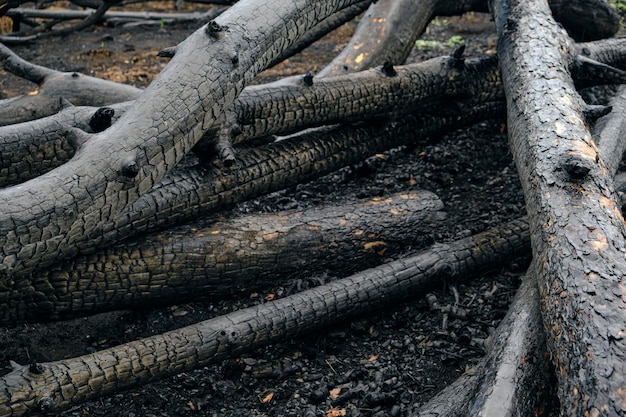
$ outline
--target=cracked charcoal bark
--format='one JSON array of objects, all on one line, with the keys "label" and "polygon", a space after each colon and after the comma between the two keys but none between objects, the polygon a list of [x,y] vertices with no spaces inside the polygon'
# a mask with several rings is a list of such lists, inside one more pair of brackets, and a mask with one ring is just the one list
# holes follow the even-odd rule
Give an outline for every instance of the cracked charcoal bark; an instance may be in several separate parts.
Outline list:
[{"label": "cracked charcoal bark", "polygon": [[400,301],[430,289],[444,278],[464,279],[480,271],[490,270],[528,252],[527,224],[523,221],[513,221],[501,227],[448,244],[438,244],[411,257],[402,259],[278,300],[238,311],[174,331],[128,343],[80,357],[38,364],[39,374],[33,374],[28,366],[19,367],[0,378],[0,416],[16,417],[38,412],[44,404],[49,412],[58,411],[90,399],[205,365],[269,343],[306,333]]},{"label": "cracked charcoal bark", "polygon": [[[537,271],[543,316],[549,348],[557,374],[561,414],[569,416],[618,416],[626,414],[626,350],[623,335],[626,330],[626,297],[620,282],[626,274],[624,223],[616,199],[611,172],[600,157],[584,120],[582,100],[574,90],[568,68],[573,60],[571,42],[553,21],[549,10],[539,1],[512,1],[491,1],[498,33],[498,51],[508,106],[509,139],[524,190],[531,231],[534,265]],[[584,178],[571,178],[562,167],[567,155],[592,168]],[[519,21],[514,30],[507,29],[506,21],[512,18]]]},{"label": "cracked charcoal bark", "polygon": [[[330,14],[352,4],[354,0],[338,0],[322,2],[294,1],[272,2],[271,7],[264,1],[251,0],[234,5],[215,20],[227,29],[220,40],[210,39],[202,28],[178,45],[176,54],[154,82],[143,92],[134,105],[117,123],[88,142],[72,161],[54,170],[54,174],[36,178],[20,186],[0,190],[0,200],[11,201],[11,205],[0,206],[0,280],[6,280],[11,274],[49,265],[59,260],[76,254],[83,243],[102,241],[105,233],[102,227],[164,177],[200,138],[206,127],[214,124],[223,109],[231,103],[247,82],[285,47],[284,41],[313,26]],[[131,179],[125,178],[124,170],[129,158],[136,159],[139,168],[138,175]],[[215,59],[231,51],[240,51],[238,64],[234,69],[231,61]],[[251,32],[259,35],[251,38]],[[180,85],[187,86],[181,92]]]},{"label": "cracked charcoal bark", "polygon": [[315,272],[329,272],[335,276],[344,276],[379,264],[407,246],[419,248],[430,242],[429,235],[445,216],[442,203],[432,192],[421,191],[324,208],[255,215],[244,215],[221,221],[212,221],[181,227],[120,244],[87,256],[78,257],[32,275],[13,280],[13,286],[0,288],[0,323],[8,324],[22,321],[66,319],[107,310],[124,309],[131,305],[135,308],[157,304],[184,302],[194,298],[220,298],[271,286]]}]

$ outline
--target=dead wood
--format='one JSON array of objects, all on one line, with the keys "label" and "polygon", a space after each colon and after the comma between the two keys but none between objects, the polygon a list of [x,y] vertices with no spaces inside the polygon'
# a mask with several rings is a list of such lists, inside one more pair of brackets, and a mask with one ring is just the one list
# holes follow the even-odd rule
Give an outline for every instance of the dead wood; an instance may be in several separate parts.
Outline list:
[{"label": "dead wood", "polygon": [[[395,1],[391,0],[379,0],[371,6],[361,20],[352,39],[340,54],[328,65],[317,74],[317,78],[356,72],[382,65],[387,62],[393,65],[403,64],[414,46],[414,42],[423,32],[430,21],[438,12],[442,12],[448,5],[452,6],[450,13],[462,14],[466,1],[441,2],[433,0],[422,0],[418,1],[408,0]],[[446,3],[439,8],[440,3]]]},{"label": "dead wood", "polygon": [[624,222],[619,210],[609,169],[601,158],[588,130],[585,115],[586,106],[575,90],[568,70],[573,58],[569,39],[553,20],[545,4],[538,1],[491,1],[498,33],[498,52],[507,99],[509,136],[514,156],[523,186],[529,218],[535,269],[538,277],[543,317],[549,347],[558,377],[558,392],[563,416],[599,415],[616,416],[626,413],[626,398],[624,328],[626,321],[626,304],[620,281],[626,273]]},{"label": "dead wood", "polygon": [[38,85],[38,89],[24,95],[0,101],[0,126],[23,122],[40,118],[54,114],[63,109],[64,105],[62,98],[78,106],[86,105],[95,106],[102,106],[135,99],[140,95],[141,90],[134,87],[109,81],[75,72],[63,72],[30,63],[22,59],[5,46],[0,43],[0,59],[5,70],[28,80]]},{"label": "dead wood", "polygon": [[[442,117],[406,117],[401,120],[375,124],[365,124],[358,126],[338,126],[305,133],[277,143],[240,152],[237,165],[233,169],[220,167],[221,163],[208,167],[201,165],[175,170],[146,194],[116,217],[102,226],[105,231],[101,244],[109,244],[142,233],[171,226],[180,222],[194,220],[204,214],[231,207],[242,201],[312,180],[345,166],[357,163],[370,156],[397,146],[409,144],[436,134],[477,121],[501,116],[504,111],[503,102],[491,102],[460,113]],[[90,240],[80,247],[81,253],[89,253],[98,246]]]},{"label": "dead wood", "polygon": [[477,273],[524,255],[528,242],[524,237],[528,226],[523,222],[515,221],[498,228],[445,245],[436,245],[413,257],[402,259],[271,302],[235,312],[200,323],[156,336],[139,340],[80,357],[53,362],[18,366],[10,373],[0,378],[0,416],[15,417],[43,411],[54,412],[90,399],[205,365],[275,341],[297,336],[403,300],[429,289],[444,277],[465,278],[471,273]]},{"label": "dead wood", "polygon": [[176,54],[170,63],[142,94],[133,107],[111,128],[87,141],[72,160],[48,174],[25,183],[23,187],[11,187],[0,191],[0,198],[13,204],[0,207],[0,244],[3,256],[0,267],[3,280],[13,273],[47,265],[62,258],[76,254],[83,243],[102,241],[104,233],[102,226],[131,204],[163,178],[200,138],[208,126],[212,126],[253,75],[262,69],[289,44],[289,39],[295,39],[329,15],[354,3],[350,1],[306,2],[273,2],[270,8],[266,2],[251,0],[234,6],[178,45]]},{"label": "dead wood", "polygon": [[[415,1],[411,0],[401,1],[383,0],[373,4],[360,22],[353,37],[341,53],[327,66],[318,73],[319,78],[334,75],[356,72],[382,65],[386,62],[396,65],[403,64],[413,48],[415,42],[423,33],[430,22],[435,16],[458,15],[471,11],[488,12],[488,2],[484,0],[447,0],[443,1],[425,0]],[[578,35],[577,39],[588,41],[612,37],[619,29],[619,16],[613,7],[604,0],[577,0],[573,1],[549,0],[550,6],[558,20],[574,35]],[[590,14],[585,10],[594,10]]]},{"label": "dead wood", "polygon": [[522,281],[521,285],[505,316],[492,336],[487,354],[476,366],[469,370],[411,415],[417,417],[459,417],[463,416],[482,417],[505,417],[542,415],[550,400],[550,364],[545,349],[545,339],[539,306],[539,298],[536,279],[531,275],[527,275]]},{"label": "dead wood", "polygon": [[13,281],[13,286],[0,288],[0,324],[10,324],[22,321],[42,321],[65,319],[106,311],[188,301],[196,298],[211,299],[247,294],[263,288],[294,285],[304,277],[328,272],[333,276],[346,276],[376,265],[410,248],[418,249],[432,243],[429,236],[445,216],[442,202],[431,192],[419,191],[363,201],[314,209],[282,212],[273,214],[241,215],[221,221],[213,219],[124,242],[88,256],[79,257]]},{"label": "dead wood", "polygon": [[[446,112],[445,106],[453,100],[479,96],[481,100],[502,95],[495,58],[463,60],[460,53],[452,57],[442,57],[411,65],[368,70],[357,74],[325,78],[308,85],[305,78],[293,77],[280,82],[246,88],[227,110],[228,117],[222,123],[222,134],[230,144],[274,134],[288,134],[300,129],[326,124],[354,121],[376,117],[395,117],[416,111],[434,113]],[[51,117],[28,124],[0,128],[0,185],[4,186],[18,183],[42,174],[68,160],[75,153],[72,143],[73,126],[90,133],[106,129],[124,113],[131,103],[121,103],[98,109],[85,109],[67,108],[57,117]],[[625,39],[620,39],[575,45],[581,56],[575,62],[577,84],[591,85],[606,82],[612,83],[626,81],[624,73],[611,67],[626,68]],[[214,126],[206,132],[203,138],[194,148],[195,153],[205,158],[215,155],[215,141],[221,128]],[[589,60],[597,61],[607,65],[596,71]],[[577,64],[582,58],[586,64]]]},{"label": "dead wood", "polygon": [[[617,172],[625,150],[626,146],[626,87],[621,87],[616,95],[611,99],[610,104],[611,112],[607,115],[599,119],[592,131],[593,135],[598,147],[598,153],[600,157],[605,163],[611,175],[615,176]],[[615,188],[619,187],[617,179]]]}]

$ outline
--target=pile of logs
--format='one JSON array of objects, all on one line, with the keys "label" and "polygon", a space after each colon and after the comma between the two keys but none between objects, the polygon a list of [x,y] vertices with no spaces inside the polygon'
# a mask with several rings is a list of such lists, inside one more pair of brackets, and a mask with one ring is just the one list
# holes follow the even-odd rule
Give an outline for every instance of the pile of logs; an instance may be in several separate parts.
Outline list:
[{"label": "pile of logs", "polygon": [[[620,90],[609,107],[585,104],[576,87],[626,83],[626,40],[612,37],[620,27],[616,12],[602,0],[553,1],[529,0],[378,0],[278,1],[242,0],[218,13],[180,44],[160,53],[172,60],[146,90],[140,90],[75,73],[63,73],[28,63],[0,44],[4,68],[40,85],[39,94],[0,101],[0,320],[1,324],[66,318],[118,309],[130,302],[137,306],[188,300],[199,292],[214,296],[238,292],[312,264],[331,270],[340,256],[372,269],[337,271],[348,277],[184,328],[67,360],[19,365],[0,379],[0,416],[18,416],[59,411],[95,397],[199,367],[269,343],[343,321],[429,290],[441,279],[476,273],[531,251],[533,261],[484,361],[420,409],[419,416],[484,416],[533,415],[540,407],[552,367],[543,359],[547,351],[554,367],[562,416],[618,416],[626,414],[626,259],[626,235],[614,178],[624,149],[625,93]],[[376,248],[426,243],[419,238],[441,220],[443,203],[432,193],[420,192],[328,209],[187,223],[251,198],[299,184],[432,133],[463,126],[505,112],[512,151],[524,191],[528,216],[463,240],[430,246],[412,256],[378,266]],[[401,66],[432,17],[472,11],[492,12],[498,37],[497,57],[464,59],[462,46],[453,55]],[[255,74],[298,51],[367,8],[350,45],[323,71],[248,88]],[[53,32],[48,29],[2,36],[3,43],[34,41]],[[98,21],[114,2],[103,1],[85,21]],[[15,16],[26,15],[13,6],[0,9]],[[380,224],[361,224],[374,213]],[[382,237],[389,228],[404,230],[396,235]],[[258,140],[280,135],[280,141]]]}]

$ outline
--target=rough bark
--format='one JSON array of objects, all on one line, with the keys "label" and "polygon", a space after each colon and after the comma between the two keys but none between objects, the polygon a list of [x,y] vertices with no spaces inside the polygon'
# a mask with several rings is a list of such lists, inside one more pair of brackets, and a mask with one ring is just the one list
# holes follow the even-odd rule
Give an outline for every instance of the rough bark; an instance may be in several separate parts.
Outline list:
[{"label": "rough bark", "polygon": [[[449,115],[440,117],[425,116],[420,118],[408,116],[400,120],[350,126],[337,126],[306,133],[272,144],[239,151],[237,166],[232,169],[220,167],[221,163],[177,168],[145,195],[103,226],[105,233],[100,242],[85,241],[80,248],[82,254],[91,253],[99,245],[106,245],[142,233],[166,227],[185,221],[196,220],[199,216],[221,209],[228,208],[241,201],[309,181],[348,165],[357,163],[372,155],[394,147],[415,142],[437,134],[487,118],[501,117],[504,112],[504,102],[493,102],[470,107],[465,111],[455,114],[454,105],[450,108]],[[25,274],[16,272],[13,277]]]},{"label": "rough bark", "polygon": [[[460,56],[443,57],[421,63],[397,67],[386,67],[388,76],[377,70],[370,70],[351,76],[330,77],[316,81],[312,86],[306,85],[302,77],[293,77],[281,82],[245,88],[228,110],[228,121],[221,123],[222,131],[230,142],[238,143],[250,138],[273,134],[287,134],[297,129],[336,122],[405,114],[419,109],[434,113],[447,111],[435,105],[447,104],[455,98],[478,96],[482,98],[501,95],[498,66],[492,58],[465,60]],[[15,184],[40,175],[68,160],[74,153],[71,128],[75,127],[90,133],[104,130],[117,120],[132,103],[120,103],[98,109],[84,109],[66,108],[59,115],[19,126],[0,127],[0,186]],[[589,86],[603,82],[613,83],[626,81],[623,72],[596,64],[599,70],[594,69],[589,60],[619,68],[626,68],[626,39],[621,38],[576,45],[579,56],[573,66],[578,68],[574,73],[577,84]],[[215,141],[221,127],[215,126],[208,130],[201,141],[194,147],[194,151],[204,157],[215,154]],[[106,116],[109,108],[114,111]],[[103,116],[97,119],[98,111]]]},{"label": "rough bark", "polygon": [[414,42],[423,32],[428,24],[436,14],[461,14],[469,9],[475,1],[456,0],[450,1],[422,0],[379,0],[369,8],[359,24],[353,37],[341,53],[327,66],[317,74],[317,78],[356,72],[382,65],[386,62],[395,65],[403,64],[414,46]]},{"label": "rough bark", "polygon": [[134,87],[97,78],[74,72],[61,72],[27,62],[15,54],[7,47],[0,43],[0,59],[5,70],[24,78],[38,85],[38,89],[31,93],[0,101],[0,126],[23,122],[49,116],[62,110],[64,106],[62,98],[78,106],[86,105],[97,106],[103,106],[124,101],[136,99],[142,91]]},{"label": "rough bark", "polygon": [[539,306],[539,298],[536,279],[531,275],[527,275],[523,281],[505,316],[492,336],[492,340],[486,356],[476,366],[465,373],[414,413],[414,417],[458,417],[465,416],[502,417],[542,415],[550,398],[550,366],[545,350],[545,340]]},{"label": "rough bark", "polygon": [[274,341],[296,336],[397,302],[432,287],[442,277],[466,278],[469,274],[494,267],[524,253],[528,243],[524,238],[526,223],[514,221],[499,229],[489,231],[445,245],[436,245],[424,252],[265,304],[245,309],[160,335],[125,344],[84,356],[53,362],[18,366],[10,373],[0,378],[0,417],[15,417],[43,411],[57,411],[89,399],[204,365]]},{"label": "rough bark", "polygon": [[[426,117],[420,118],[406,117],[401,120],[377,124],[344,127],[338,126],[304,134],[269,145],[240,152],[237,166],[233,169],[214,166],[208,169],[201,166],[176,170],[148,193],[103,227],[105,231],[103,242],[111,243],[144,232],[170,226],[177,223],[196,219],[203,214],[230,207],[239,202],[314,179],[350,164],[357,163],[368,157],[391,148],[412,143],[441,132],[489,117],[500,117],[505,110],[501,101],[487,104],[447,117]],[[80,249],[86,254],[96,247],[84,245]]]},{"label": "rough bark", "polygon": [[176,55],[154,82],[145,90],[132,108],[112,127],[88,141],[71,161],[48,174],[25,183],[28,193],[24,193],[22,187],[11,187],[0,191],[0,198],[13,204],[0,207],[0,246],[3,252],[0,267],[3,281],[15,272],[44,266],[62,258],[74,255],[84,243],[101,241],[104,233],[102,226],[160,181],[215,122],[255,73],[261,70],[289,44],[329,15],[354,3],[350,0],[321,2],[273,2],[270,7],[266,2],[253,0],[237,4],[178,45]]},{"label": "rough bark", "polygon": [[557,372],[561,414],[569,416],[618,416],[626,413],[626,347],[624,343],[626,316],[626,298],[621,281],[626,272],[624,222],[619,210],[609,169],[601,158],[589,132],[584,114],[585,105],[574,89],[568,69],[572,60],[570,40],[554,21],[545,1],[491,1],[499,37],[498,52],[507,99],[509,136],[513,153],[523,186],[530,223],[534,262],[538,277],[542,309],[548,344]]},{"label": "rough bark", "polygon": [[15,280],[12,288],[0,287],[0,325],[22,321],[66,319],[108,310],[124,309],[131,305],[135,308],[149,305],[184,302],[194,298],[220,299],[226,296],[246,294],[264,288],[294,284],[305,275],[327,272],[334,276],[345,276],[379,264],[393,254],[398,254],[410,248],[419,249],[432,242],[430,235],[444,217],[443,204],[433,193],[420,191],[325,208],[255,215],[243,215],[221,221],[205,221],[128,241],[88,256],[78,257],[32,275]]},{"label": "rough bark", "polygon": [[[442,1],[428,0],[404,0],[400,1],[382,0],[372,5],[361,21],[353,37],[341,53],[326,67],[319,72],[318,77],[356,72],[382,65],[386,62],[398,65],[404,62],[413,48],[414,43],[425,30],[430,21],[437,15],[459,15],[469,11],[488,12],[488,2],[484,0],[446,0]],[[574,34],[580,35],[580,40],[588,41],[610,37],[616,34],[619,29],[619,14],[604,0],[578,0],[572,1],[550,0],[550,5],[558,21]]]}]

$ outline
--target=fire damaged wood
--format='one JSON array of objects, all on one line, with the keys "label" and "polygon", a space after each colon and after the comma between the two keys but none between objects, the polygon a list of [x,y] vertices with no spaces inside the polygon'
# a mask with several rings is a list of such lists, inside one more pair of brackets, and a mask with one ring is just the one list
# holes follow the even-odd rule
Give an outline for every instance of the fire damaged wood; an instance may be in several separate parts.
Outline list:
[{"label": "fire damaged wood", "polygon": [[103,130],[108,126],[127,108],[129,103],[118,104],[107,107],[95,108],[84,106],[73,106],[67,102],[63,102],[64,108],[56,114],[32,121],[0,127],[0,187],[18,184],[43,174],[69,161],[74,155],[78,145],[75,140],[82,136],[74,129],[79,129],[85,132],[94,133]]},{"label": "fire damaged wood", "polygon": [[44,411],[55,412],[90,399],[205,365],[275,341],[298,336],[315,330],[406,299],[431,288],[443,278],[467,279],[468,274],[491,269],[527,252],[527,224],[514,220],[501,228],[495,229],[448,244],[438,244],[414,256],[402,259],[271,302],[241,310],[174,331],[124,344],[87,355],[59,361],[18,366],[10,373],[0,378],[0,416],[16,417]]},{"label": "fire damaged wood", "polygon": [[[611,175],[615,176],[617,172],[626,147],[626,88],[621,86],[618,92],[611,100],[610,103],[611,112],[599,120],[594,127],[592,132],[597,144],[599,156],[605,163]],[[616,190],[619,186],[617,178],[615,181]]]},{"label": "fire damaged wood", "polygon": [[[315,179],[348,165],[358,163],[368,157],[397,146],[413,143],[421,139],[483,119],[499,117],[504,111],[503,102],[493,102],[472,108],[462,113],[445,117],[409,117],[380,124],[364,124],[356,126],[337,126],[309,132],[265,146],[243,150],[239,153],[238,164],[234,169],[220,167],[220,162],[207,168],[202,164],[172,171],[164,180],[115,218],[103,226],[105,232],[102,242],[109,244],[145,232],[196,219],[201,215],[230,207],[239,202]],[[93,242],[85,242],[81,247],[81,253],[89,253],[97,247]]]},{"label": "fire damaged wood", "polygon": [[[447,0],[443,1],[425,0],[416,1],[410,0],[402,1],[382,0],[373,4],[360,22],[353,37],[341,53],[327,66],[319,72],[318,78],[334,75],[356,72],[382,65],[386,62],[396,65],[403,64],[412,49],[416,40],[421,36],[432,19],[436,16],[447,16],[458,15],[471,11],[488,12],[488,2],[484,0]],[[581,40],[588,41],[606,38],[615,35],[619,29],[619,16],[612,6],[604,0],[577,0],[573,1],[549,0],[550,5],[558,21],[560,22]]]},{"label": "fire damaged wood", "polygon": [[94,106],[103,106],[129,100],[135,100],[142,91],[134,87],[97,78],[74,72],[63,72],[30,63],[22,59],[0,42],[0,56],[4,69],[30,81],[38,85],[38,89],[28,94],[0,101],[0,126],[23,122],[49,116],[62,110],[64,106],[61,97],[77,106],[87,105]]},{"label": "fire damaged wood", "polygon": [[13,281],[13,286],[0,288],[0,323],[5,325],[22,321],[60,320],[110,310],[133,308],[158,304],[186,302],[195,298],[220,299],[278,285],[289,285],[310,274],[327,272],[334,276],[344,276],[378,265],[391,256],[406,251],[408,247],[418,249],[432,243],[430,236],[445,216],[442,202],[431,192],[420,191],[315,209],[255,215],[242,215],[220,221],[210,220],[125,242],[87,256],[79,257]]},{"label": "fire damaged wood", "polygon": [[[212,125],[250,79],[282,51],[290,39],[295,39],[329,15],[355,2],[351,0],[322,2],[273,2],[270,8],[266,2],[252,0],[235,5],[178,45],[176,54],[157,78],[141,95],[132,108],[115,124],[86,143],[72,161],[54,170],[54,175],[45,175],[27,182],[28,193],[23,193],[21,187],[10,187],[0,191],[0,199],[13,202],[8,206],[0,206],[0,245],[2,252],[0,272],[4,281],[10,274],[48,265],[63,258],[76,254],[83,243],[102,241],[104,233],[102,227],[162,179],[200,138],[207,127]],[[258,36],[252,38],[248,34],[257,32]],[[259,32],[258,27],[268,28]]]},{"label": "fire damaged wood", "polygon": [[589,132],[584,114],[585,105],[574,89],[568,68],[573,58],[569,38],[554,22],[546,5],[539,1],[491,1],[498,33],[498,52],[507,99],[509,136],[513,153],[523,186],[531,230],[534,266],[537,271],[543,317],[549,348],[557,374],[561,413],[568,416],[623,415],[626,411],[626,380],[624,335],[626,319],[626,303],[621,280],[626,273],[624,225],[609,169],[601,158]]},{"label": "fire damaged wood", "polygon": [[474,367],[467,371],[451,384],[411,415],[415,417],[459,417],[463,416],[502,417],[542,415],[548,407],[551,397],[550,387],[551,369],[545,346],[545,336],[538,302],[539,298],[536,279],[531,275],[527,275],[522,281],[521,285],[505,316],[492,336],[487,355]]},{"label": "fire damaged wood", "polygon": [[382,65],[386,62],[396,65],[403,64],[414,46],[415,41],[424,31],[431,20],[438,14],[460,14],[469,10],[475,1],[460,0],[456,1],[412,0],[379,0],[369,8],[365,15],[361,20],[353,37],[341,53],[327,66],[317,74],[317,78],[356,72]]},{"label": "fire damaged wood", "polygon": [[[395,117],[414,112],[442,113],[449,112],[446,108],[453,100],[480,96],[480,100],[503,95],[495,58],[470,59],[464,60],[459,53],[451,57],[442,57],[411,65],[394,67],[395,76],[386,76],[380,69],[373,69],[354,74],[316,80],[312,85],[306,85],[300,77],[292,77],[280,82],[246,88],[228,109],[227,124],[222,123],[221,129],[227,137],[228,145],[241,143],[249,139],[274,134],[288,134],[300,129],[319,125],[353,121],[375,117]],[[88,132],[96,132],[106,128],[121,116],[132,103],[121,103],[99,109],[64,109],[58,118],[53,116],[28,124],[16,126],[0,127],[0,155],[4,155],[0,164],[0,185],[4,186],[18,183],[42,174],[66,161],[74,152],[72,126]],[[580,51],[573,65],[577,82],[588,86],[600,83],[614,83],[626,81],[625,73],[613,67],[626,68],[625,39],[576,44],[576,50]],[[206,132],[203,138],[194,148],[194,152],[204,158],[210,158],[215,154],[214,145],[221,127],[215,126]],[[59,140],[67,151],[58,153]],[[585,59],[586,64],[579,64],[580,59]],[[231,133],[236,126],[238,134]],[[73,114],[74,119],[63,113]],[[598,76],[600,70],[604,75]]]}]

